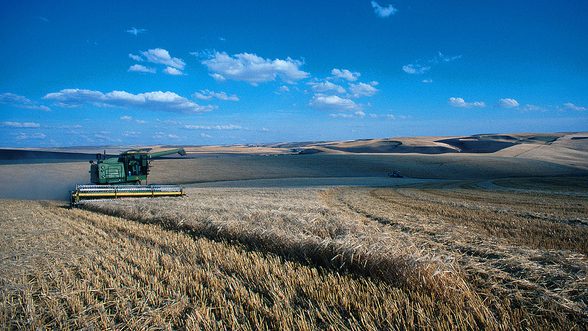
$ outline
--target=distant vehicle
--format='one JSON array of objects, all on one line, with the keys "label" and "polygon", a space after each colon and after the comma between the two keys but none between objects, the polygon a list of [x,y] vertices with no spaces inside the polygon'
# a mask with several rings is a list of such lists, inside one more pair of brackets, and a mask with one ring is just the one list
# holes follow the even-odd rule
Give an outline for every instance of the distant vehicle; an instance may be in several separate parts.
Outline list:
[{"label": "distant vehicle", "polygon": [[403,177],[400,173],[399,171],[395,170],[389,173],[388,174],[389,177],[397,178],[401,178]]}]

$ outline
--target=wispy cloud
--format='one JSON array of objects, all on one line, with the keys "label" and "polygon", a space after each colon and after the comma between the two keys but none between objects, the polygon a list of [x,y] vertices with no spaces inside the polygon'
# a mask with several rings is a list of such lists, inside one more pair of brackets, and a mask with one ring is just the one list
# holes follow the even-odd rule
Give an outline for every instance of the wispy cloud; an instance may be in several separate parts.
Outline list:
[{"label": "wispy cloud", "polygon": [[289,58],[283,59],[266,59],[251,53],[241,53],[231,56],[224,52],[215,52],[208,58],[201,62],[209,69],[211,77],[219,81],[229,80],[244,81],[254,85],[264,82],[273,81],[279,79],[287,83],[291,83],[309,77],[308,73],[299,69],[303,62]]},{"label": "wispy cloud", "polygon": [[365,96],[367,97],[375,95],[379,90],[374,87],[380,84],[376,81],[373,81],[369,83],[370,84],[359,82],[361,83],[353,84],[353,83],[349,85],[349,89],[352,97],[356,98]]},{"label": "wispy cloud", "polygon": [[172,133],[167,133],[159,131],[154,133],[153,138],[158,139],[171,139],[176,140],[181,138],[177,135]]},{"label": "wispy cloud", "polygon": [[140,136],[141,134],[141,132],[135,131],[125,131],[121,134],[125,137],[128,137],[135,138]]},{"label": "wispy cloud", "polygon": [[229,95],[225,92],[219,92],[211,91],[207,89],[193,93],[193,97],[194,97],[198,99],[205,100],[209,100],[214,98],[225,101],[239,101],[239,97],[236,95]]},{"label": "wispy cloud", "polygon": [[376,114],[373,113],[369,114],[370,119],[371,118],[378,119],[384,119],[393,120],[400,119],[404,119],[407,117],[405,116],[399,116],[392,114]]},{"label": "wispy cloud", "polygon": [[194,130],[239,130],[243,129],[241,126],[232,124],[227,124],[223,125],[184,125],[184,128]]},{"label": "wispy cloud", "polygon": [[41,105],[23,96],[12,93],[0,93],[0,104],[4,104],[9,105],[13,107],[27,109],[39,110],[46,111],[50,111],[51,109],[45,105]]},{"label": "wispy cloud", "polygon": [[419,75],[427,72],[432,69],[433,66],[443,63],[447,63],[455,61],[462,58],[462,55],[447,56],[440,52],[434,57],[425,61],[419,60],[415,61],[415,63],[408,64],[403,66],[402,69],[405,72],[409,74]]},{"label": "wispy cloud", "polygon": [[431,69],[431,66],[424,65],[418,64],[407,64],[402,67],[402,69],[405,73],[412,74],[420,75],[425,73]]},{"label": "wispy cloud", "polygon": [[311,87],[313,91],[318,92],[333,92],[341,94],[346,93],[346,92],[345,88],[329,81],[313,80],[315,81],[308,82],[307,84]]},{"label": "wispy cloud", "polygon": [[484,102],[480,101],[470,102],[466,102],[463,98],[457,97],[452,97],[450,98],[449,98],[448,102],[451,106],[461,108],[483,108],[486,106]]},{"label": "wispy cloud", "polygon": [[97,140],[102,143],[106,142],[107,143],[119,143],[122,141],[117,135],[113,135],[110,131],[99,131],[101,132],[94,133],[92,136],[91,140],[93,141]]},{"label": "wispy cloud", "polygon": [[525,104],[524,106],[520,108],[521,111],[526,112],[544,112],[548,111],[548,109],[542,106],[531,104]]},{"label": "wispy cloud", "polygon": [[14,138],[17,140],[42,140],[46,138],[47,136],[43,133],[20,133]]},{"label": "wispy cloud", "polygon": [[147,32],[147,30],[142,28],[139,28],[133,27],[127,30],[126,31],[126,32],[135,36],[139,35],[139,34]]},{"label": "wispy cloud", "polygon": [[361,73],[357,72],[353,72],[347,69],[339,69],[335,68],[331,70],[331,71],[332,78],[337,78],[344,79],[348,81],[356,81],[361,75]]},{"label": "wispy cloud", "polygon": [[202,50],[189,52],[189,54],[194,56],[202,61],[205,60],[212,58],[213,58],[218,51],[215,49],[204,49]]},{"label": "wispy cloud", "polygon": [[570,102],[568,102],[563,104],[563,108],[566,109],[576,111],[584,111],[588,109],[587,107],[581,106],[576,105]]},{"label": "wispy cloud", "polygon": [[72,125],[60,125],[55,127],[55,128],[62,129],[68,129],[72,130],[79,129],[83,128],[83,126],[78,124],[74,124]]},{"label": "wispy cloud", "polygon": [[130,72],[152,73],[156,73],[156,69],[151,67],[147,67],[142,65],[137,64],[133,64],[135,65],[130,66],[128,70]]},{"label": "wispy cloud", "polygon": [[39,128],[40,126],[40,124],[39,123],[31,122],[18,122],[6,121],[4,122],[0,122],[0,126],[6,127],[19,128]]},{"label": "wispy cloud", "polygon": [[130,53],[127,55],[133,60],[138,62],[142,62],[143,60],[143,58],[139,55],[134,54]]},{"label": "wispy cloud", "polygon": [[462,55],[446,56],[441,52],[439,51],[436,57],[429,61],[432,63],[436,63],[445,62],[445,63],[454,61],[462,58]]},{"label": "wispy cloud", "polygon": [[391,4],[384,6],[379,5],[376,1],[371,1],[372,8],[373,8],[376,15],[382,18],[385,18],[395,14],[398,10],[391,5]]},{"label": "wispy cloud", "polygon": [[364,118],[366,115],[366,113],[360,110],[359,110],[352,113],[333,113],[329,114],[329,117],[334,118],[344,118],[348,119],[353,118]]},{"label": "wispy cloud", "polygon": [[514,108],[519,107],[519,103],[516,99],[510,98],[503,98],[499,100],[499,106],[503,108]]},{"label": "wispy cloud", "polygon": [[57,103],[55,104],[61,107],[71,108],[89,104],[98,107],[116,107],[146,109],[156,111],[196,113],[212,111],[215,107],[211,105],[203,106],[196,103],[174,93],[169,91],[165,92],[159,91],[134,94],[124,91],[114,91],[106,93],[99,91],[80,89],[65,89],[58,92],[50,93],[43,98]]},{"label": "wispy cloud", "polygon": [[420,82],[427,84],[433,83],[433,80],[431,79],[424,79]]},{"label": "wispy cloud", "polygon": [[325,110],[338,111],[343,111],[360,110],[360,107],[352,100],[347,98],[343,98],[335,95],[327,95],[318,93],[314,95],[309,105],[314,108]]},{"label": "wispy cloud", "polygon": [[143,124],[147,123],[146,121],[142,120],[135,119],[131,116],[125,115],[120,117],[120,120],[129,122],[133,121],[138,124]]}]

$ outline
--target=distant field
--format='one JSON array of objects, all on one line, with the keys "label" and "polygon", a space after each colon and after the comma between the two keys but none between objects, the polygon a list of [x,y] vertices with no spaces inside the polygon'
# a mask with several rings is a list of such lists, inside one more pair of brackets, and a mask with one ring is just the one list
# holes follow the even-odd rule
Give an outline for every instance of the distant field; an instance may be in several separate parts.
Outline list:
[{"label": "distant field", "polygon": [[[162,184],[171,183],[188,184],[224,181],[236,181],[257,179],[336,178],[360,177],[381,178],[384,185],[395,184],[388,179],[388,174],[396,170],[406,177],[425,179],[475,179],[532,176],[567,176],[588,175],[588,171],[574,167],[538,160],[480,155],[420,155],[414,154],[394,155],[316,154],[314,155],[289,155],[267,156],[252,155],[236,156],[204,156],[186,159],[163,159],[154,161],[148,182]],[[54,199],[67,200],[67,192],[78,184],[89,183],[88,162],[65,162],[58,163],[14,164],[0,165],[0,183],[4,188],[0,193],[1,198],[34,199]]]},{"label": "distant field", "polygon": [[[348,181],[344,178],[371,178],[365,181],[371,183],[378,182],[375,177],[383,180],[375,186],[389,185],[396,186],[396,182],[386,179],[392,171],[399,171],[403,176],[415,179],[444,179],[448,180],[508,178],[515,177],[551,177],[588,176],[588,140],[582,139],[587,133],[568,133],[546,134],[534,133],[530,134],[490,134],[459,137],[429,137],[368,139],[349,141],[284,143],[259,145],[215,146],[186,146],[187,157],[155,159],[149,179],[150,183],[165,184],[171,183],[192,184],[233,181],[279,179],[291,180],[307,178],[338,178],[332,183],[367,186],[356,180]],[[67,199],[67,192],[77,184],[84,184],[89,182],[88,164],[83,162],[94,158],[95,154],[105,151],[112,156],[130,147],[115,146],[102,148],[90,147],[45,149],[41,151],[23,150],[0,150],[0,185],[5,188],[0,191],[0,198],[27,199]],[[167,146],[151,146],[155,150],[165,149]]]}]

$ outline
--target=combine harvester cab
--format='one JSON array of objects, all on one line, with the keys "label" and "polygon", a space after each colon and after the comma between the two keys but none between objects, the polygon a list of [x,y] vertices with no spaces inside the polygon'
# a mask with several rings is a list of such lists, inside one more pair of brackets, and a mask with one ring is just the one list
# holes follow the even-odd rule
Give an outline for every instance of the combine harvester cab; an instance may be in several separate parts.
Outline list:
[{"label": "combine harvester cab", "polygon": [[161,156],[175,154],[186,155],[184,148],[173,149],[150,153],[150,149],[132,150],[127,151],[121,154],[117,157],[106,158],[106,155],[98,154],[96,163],[90,160],[90,179],[92,184],[84,185],[76,185],[75,191],[71,191],[70,206],[75,207],[81,200],[94,199],[106,199],[130,197],[156,197],[169,196],[176,197],[185,195],[183,188],[177,185],[140,185],[143,181],[147,182],[147,177],[151,160]]}]

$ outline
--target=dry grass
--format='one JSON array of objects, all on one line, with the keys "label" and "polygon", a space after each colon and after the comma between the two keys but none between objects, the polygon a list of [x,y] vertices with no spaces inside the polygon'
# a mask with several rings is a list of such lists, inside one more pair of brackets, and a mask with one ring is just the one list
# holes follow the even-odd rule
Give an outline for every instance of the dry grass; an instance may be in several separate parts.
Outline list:
[{"label": "dry grass", "polygon": [[[585,238],[588,233],[588,200],[583,197],[496,192],[466,189],[438,190],[406,189],[386,189],[336,190],[333,200],[374,221],[388,225],[410,235],[414,241],[431,252],[448,257],[459,265],[471,287],[483,298],[486,305],[499,315],[501,310],[520,306],[532,314],[552,318],[568,318],[585,324],[588,316],[588,262]],[[505,307],[499,300],[505,297],[509,298],[510,307]]]},{"label": "dry grass", "polygon": [[458,187],[451,189],[387,189],[345,188],[326,190],[292,189],[189,189],[189,196],[181,199],[135,199],[86,202],[83,210],[67,210],[51,204],[16,202],[0,202],[0,230],[5,239],[0,245],[2,268],[0,323],[10,328],[23,327],[76,328],[89,327],[102,328],[309,329],[326,328],[349,329],[584,329],[588,319],[588,262],[585,245],[588,203],[583,195],[553,195],[534,193],[494,192]]},{"label": "dry grass", "polygon": [[4,239],[0,245],[2,264],[0,291],[0,325],[7,329],[70,328],[119,329],[296,329],[309,330],[326,328],[347,329],[379,329],[414,328],[433,329],[476,328],[489,322],[475,312],[439,300],[435,294],[407,290],[368,278],[360,278],[286,260],[274,255],[245,249],[239,245],[192,237],[182,232],[166,231],[155,225],[147,225],[80,210],[67,210],[55,205],[32,202],[1,201],[0,209],[3,215],[0,226]]},{"label": "dry grass", "polygon": [[189,191],[190,197],[183,199],[167,199],[149,200],[141,199],[100,202],[86,202],[83,208],[138,221],[163,225],[169,229],[186,231],[215,240],[226,240],[235,241],[254,249],[272,252],[293,260],[339,269],[343,269],[380,278],[391,284],[416,289],[423,287],[440,295],[445,295],[449,288],[462,292],[467,292],[462,281],[448,275],[453,272],[452,265],[431,257],[412,243],[410,236],[374,222],[363,222],[353,214],[340,210],[329,208],[321,202],[315,190],[288,190],[284,189],[264,190],[236,189],[193,189]]}]

